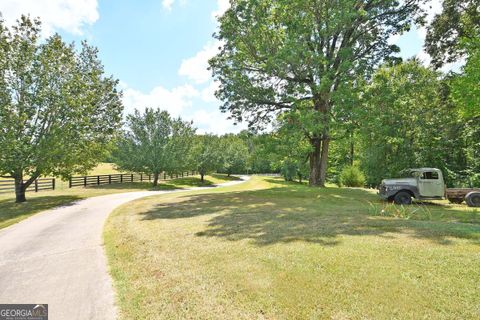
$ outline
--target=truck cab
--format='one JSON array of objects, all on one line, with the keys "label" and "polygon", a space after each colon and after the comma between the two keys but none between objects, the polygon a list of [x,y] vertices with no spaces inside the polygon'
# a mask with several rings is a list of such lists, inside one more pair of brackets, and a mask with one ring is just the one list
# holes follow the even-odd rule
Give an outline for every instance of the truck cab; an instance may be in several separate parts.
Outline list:
[{"label": "truck cab", "polygon": [[419,169],[413,173],[418,175],[417,180],[418,191],[421,198],[426,198],[424,199],[433,198],[440,198],[444,197],[445,193],[445,185],[443,175],[441,170],[432,168],[426,168],[422,169]]},{"label": "truck cab", "polygon": [[434,168],[419,168],[415,169],[408,169],[403,171],[405,178],[387,179],[383,179],[379,187],[379,196],[386,200],[393,201],[398,204],[410,204],[413,198],[421,200],[432,199],[442,199],[445,195],[446,188],[441,170]]}]

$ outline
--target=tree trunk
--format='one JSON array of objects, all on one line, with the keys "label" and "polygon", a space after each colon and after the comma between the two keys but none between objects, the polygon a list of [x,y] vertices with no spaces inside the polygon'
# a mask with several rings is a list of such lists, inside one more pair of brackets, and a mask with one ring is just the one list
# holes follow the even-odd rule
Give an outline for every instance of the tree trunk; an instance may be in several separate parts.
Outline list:
[{"label": "tree trunk", "polygon": [[325,187],[327,175],[328,159],[329,148],[330,140],[328,137],[322,139],[322,147],[321,154],[319,175],[320,175],[319,183],[318,185],[322,187]]},{"label": "tree trunk", "polygon": [[201,182],[204,182],[204,173],[200,173],[201,178]]},{"label": "tree trunk", "polygon": [[156,172],[154,174],[153,185],[154,187],[158,186],[159,174],[160,173]]},{"label": "tree trunk", "polygon": [[319,133],[309,140],[314,150],[310,154],[310,175],[309,182],[310,186],[314,186],[325,187],[327,172],[329,145],[330,141],[329,132],[329,125],[330,119],[328,98],[324,95],[323,97],[319,95],[314,98],[314,105],[315,111],[321,114],[320,124],[323,128],[321,134]]},{"label": "tree trunk", "polygon": [[310,171],[309,186],[315,186],[324,187],[326,182],[328,161],[328,156],[330,140],[327,136],[327,138],[317,138],[312,141],[313,146],[313,150],[310,155]]},{"label": "tree trunk", "polygon": [[353,129],[351,133],[350,150],[350,165],[353,166],[354,164],[354,133]]},{"label": "tree trunk", "polygon": [[23,183],[23,177],[15,177],[15,189],[16,199],[16,203],[21,203],[26,202],[26,190],[27,186]]},{"label": "tree trunk", "polygon": [[310,170],[309,185],[312,186],[318,186],[320,181],[320,177],[321,149],[321,139],[317,137],[312,139],[311,140],[313,150],[310,154]]}]

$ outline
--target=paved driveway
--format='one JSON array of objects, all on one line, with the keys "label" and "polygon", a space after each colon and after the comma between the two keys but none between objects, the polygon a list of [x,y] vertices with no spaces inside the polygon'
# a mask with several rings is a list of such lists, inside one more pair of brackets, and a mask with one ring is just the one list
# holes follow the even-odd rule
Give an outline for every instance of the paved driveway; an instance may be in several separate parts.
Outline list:
[{"label": "paved driveway", "polygon": [[[104,320],[116,318],[116,309],[114,305],[114,294],[110,277],[107,271],[107,264],[102,241],[102,231],[106,218],[116,207],[133,200],[148,196],[172,192],[181,192],[186,190],[153,192],[145,191],[102,196],[79,201],[71,205],[43,212],[21,222],[0,231],[0,303],[49,304],[49,320],[78,319],[100,319]],[[223,183],[221,186],[237,184],[243,181]],[[188,190],[203,189],[193,188]]]}]

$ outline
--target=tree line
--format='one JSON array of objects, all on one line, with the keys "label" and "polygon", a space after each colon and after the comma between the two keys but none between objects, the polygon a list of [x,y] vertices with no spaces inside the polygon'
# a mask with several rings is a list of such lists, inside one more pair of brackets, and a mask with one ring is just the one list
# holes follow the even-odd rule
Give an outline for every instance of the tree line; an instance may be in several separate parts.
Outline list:
[{"label": "tree line", "polygon": [[[38,177],[51,175],[67,178],[74,174],[83,174],[110,155],[121,169],[151,174],[157,179],[161,172],[176,173],[186,169],[196,170],[203,177],[213,171],[225,172],[282,173],[287,180],[308,180],[311,186],[323,186],[329,182],[375,186],[384,178],[393,176],[405,168],[421,166],[442,168],[449,185],[480,186],[480,0],[444,0],[442,12],[427,26],[422,0],[387,1],[267,0],[231,0],[231,7],[219,20],[219,29],[215,36],[221,44],[220,52],[210,60],[210,69],[220,88],[216,94],[223,104],[220,108],[236,120],[247,122],[250,129],[235,135],[217,136],[197,133],[193,124],[156,109],[149,109],[129,115],[124,123],[118,80],[105,74],[97,49],[83,42],[78,46],[66,43],[56,34],[44,40],[40,38],[41,21],[24,16],[10,29],[0,19],[0,177],[15,179],[16,201],[25,202],[25,190]],[[389,39],[410,29],[413,24],[428,27],[425,49],[433,59],[430,67],[415,59],[404,61],[398,57],[399,48]],[[445,72],[439,68],[461,59],[465,62],[461,70]]]}]

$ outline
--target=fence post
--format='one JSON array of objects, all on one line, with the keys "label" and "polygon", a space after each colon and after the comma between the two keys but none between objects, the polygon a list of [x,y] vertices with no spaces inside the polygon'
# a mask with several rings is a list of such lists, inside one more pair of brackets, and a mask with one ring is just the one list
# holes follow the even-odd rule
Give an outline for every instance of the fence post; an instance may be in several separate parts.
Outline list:
[{"label": "fence post", "polygon": [[131,174],[131,180],[132,184],[134,181],[133,180],[134,176],[135,175]]},{"label": "fence post", "polygon": [[84,187],[88,186],[87,185],[87,178],[88,177],[84,176]]},{"label": "fence post", "polygon": [[35,182],[35,192],[38,192],[38,179],[36,179]]},{"label": "fence post", "polygon": [[70,177],[69,180],[69,188],[72,188],[72,177]]},{"label": "fence post", "polygon": [[149,183],[151,180],[151,174],[148,175]]},{"label": "fence post", "polygon": [[123,183],[123,174],[120,174],[120,183]]},{"label": "fence post", "polygon": [[140,182],[143,182],[143,173],[141,173],[140,176]]},{"label": "fence post", "polygon": [[56,182],[54,177],[52,180],[52,190],[55,190],[55,182]]},{"label": "fence post", "polygon": [[100,177],[98,174],[97,179],[97,185],[100,185]]},{"label": "fence post", "polygon": [[112,178],[110,174],[109,176],[109,184],[113,183],[112,182]]}]

